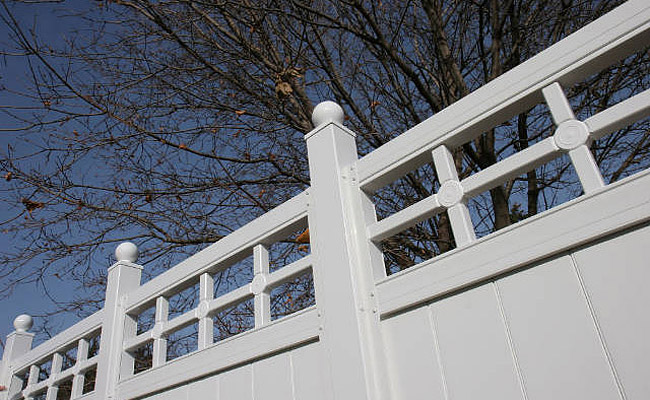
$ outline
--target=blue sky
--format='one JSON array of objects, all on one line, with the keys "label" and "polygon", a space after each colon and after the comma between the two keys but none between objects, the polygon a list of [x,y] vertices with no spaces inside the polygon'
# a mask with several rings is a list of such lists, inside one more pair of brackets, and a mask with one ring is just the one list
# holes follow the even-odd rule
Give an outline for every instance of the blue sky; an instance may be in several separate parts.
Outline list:
[{"label": "blue sky", "polygon": [[[62,41],[71,25],[70,18],[62,18],[64,10],[73,10],[79,7],[87,7],[89,3],[75,0],[62,3],[15,5],[11,7],[17,19],[26,27],[35,30],[38,35],[56,42]],[[22,286],[7,299],[0,299],[0,336],[4,342],[7,334],[13,331],[13,321],[16,316],[23,313],[37,315],[52,307],[52,302],[45,294],[42,288],[34,284]],[[19,91],[27,84],[28,80],[26,65],[24,59],[17,57],[5,57],[0,59],[0,83],[3,87]],[[15,145],[20,133],[0,132],[0,151],[4,153],[9,144]],[[70,287],[66,287],[65,282],[56,282],[50,295],[56,298],[70,295]],[[0,91],[0,106],[10,104],[16,104],[22,100],[17,96],[5,91]],[[5,234],[0,233],[0,250],[9,250],[18,244],[15,239],[9,237]],[[0,47],[6,50],[9,34],[8,27],[0,21]],[[5,115],[0,112],[0,128],[4,129],[14,127],[15,123]],[[5,220],[12,214],[11,210],[0,206],[0,219]],[[54,329],[59,330],[73,321],[62,317]]]}]

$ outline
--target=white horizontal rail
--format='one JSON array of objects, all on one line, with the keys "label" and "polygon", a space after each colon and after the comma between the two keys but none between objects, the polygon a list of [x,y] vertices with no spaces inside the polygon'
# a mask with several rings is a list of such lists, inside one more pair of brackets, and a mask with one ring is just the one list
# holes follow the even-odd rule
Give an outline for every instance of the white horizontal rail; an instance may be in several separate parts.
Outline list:
[{"label": "white horizontal rail", "polygon": [[375,191],[429,161],[429,151],[438,146],[444,144],[451,148],[467,142],[480,133],[491,128],[542,101],[541,90],[556,81],[567,87],[625,56],[648,45],[650,38],[650,3],[646,0],[631,0],[537,55],[426,120],[359,160],[357,167],[361,187],[368,191]]},{"label": "white horizontal rail", "polygon": [[44,390],[45,389],[49,386],[49,380],[47,380],[28,386],[27,387],[23,392],[23,394],[27,397],[33,397],[33,395]]},{"label": "white horizontal rail", "polygon": [[75,397],[74,400],[94,400],[97,398],[97,394],[94,392],[90,392],[77,397]]},{"label": "white horizontal rail", "polygon": [[283,239],[296,230],[306,226],[308,190],[288,201],[244,226],[198,253],[181,262],[169,270],[146,283],[132,293],[128,297],[126,308],[128,313],[136,313],[160,296],[167,295],[183,289],[190,280],[205,272],[215,272],[223,263],[223,268],[229,267],[227,263],[242,257],[244,252],[251,250],[256,244],[270,244],[277,240]]},{"label": "white horizontal rail", "polygon": [[514,178],[556,158],[560,155],[559,149],[555,144],[554,137],[549,137],[535,144],[530,147],[512,155],[487,168],[482,170],[471,176],[461,181],[464,192],[466,198],[470,198],[475,196],[500,184],[504,181]]},{"label": "white horizontal rail", "polygon": [[143,396],[239,365],[259,359],[284,350],[292,348],[311,341],[317,340],[319,336],[319,320],[315,306],[279,320],[274,321],[264,327],[243,333],[234,337],[221,341],[202,350],[180,357],[162,365],[140,373],[121,382],[118,387],[118,398],[123,399],[139,398]]},{"label": "white horizontal rail", "polygon": [[610,133],[627,126],[643,118],[650,116],[650,89],[642,92],[611,107],[590,117],[584,121],[590,132],[590,136],[594,139],[598,139]]},{"label": "white horizontal rail", "polygon": [[573,248],[635,225],[650,220],[650,169],[602,188],[595,192],[580,197],[548,211],[480,239],[462,249],[456,249],[384,279],[377,284],[377,294],[380,313],[383,317],[431,300],[470,285],[475,284],[566,250]]},{"label": "white horizontal rail", "polygon": [[75,347],[79,339],[86,338],[98,331],[102,324],[103,318],[103,310],[101,310],[80,321],[74,325],[33,349],[12,363],[12,369],[14,373],[19,373],[32,365],[40,363],[55,353],[71,347]]},{"label": "white horizontal rail", "polygon": [[212,315],[222,310],[226,309],[251,298],[253,295],[248,284],[239,288],[210,301],[209,305],[208,314]]},{"label": "white horizontal rail", "polygon": [[400,232],[445,210],[445,208],[439,203],[435,194],[434,194],[373,224],[368,227],[368,237],[375,242],[379,242]]},{"label": "white horizontal rail", "polygon": [[136,336],[136,337],[125,340],[124,345],[124,351],[134,351],[143,345],[153,340],[152,331],[147,331]]},{"label": "white horizontal rail", "polygon": [[284,283],[286,283],[301,275],[312,268],[313,264],[311,256],[307,256],[293,262],[286,266],[270,274],[267,286],[268,290],[272,289]]},{"label": "white horizontal rail", "polygon": [[[224,309],[242,302],[253,297],[248,284],[210,301],[209,303],[208,314],[214,314]],[[167,321],[161,322],[161,332],[163,336],[168,335],[174,332],[192,324],[198,321],[197,307],[187,311],[179,316]],[[125,341],[124,349],[127,351],[132,351],[153,340],[154,338],[152,329],[140,334],[134,338],[129,339]]]}]

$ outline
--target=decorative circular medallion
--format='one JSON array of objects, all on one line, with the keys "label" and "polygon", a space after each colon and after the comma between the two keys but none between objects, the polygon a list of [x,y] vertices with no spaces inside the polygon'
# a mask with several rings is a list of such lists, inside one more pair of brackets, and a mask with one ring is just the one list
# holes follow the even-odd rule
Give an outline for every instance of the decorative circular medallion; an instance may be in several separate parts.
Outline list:
[{"label": "decorative circular medallion", "polygon": [[560,124],[555,131],[554,138],[555,144],[561,149],[567,151],[572,150],[583,144],[585,144],[589,137],[589,130],[584,122],[576,120],[569,120]]},{"label": "decorative circular medallion", "polygon": [[266,288],[267,282],[266,278],[264,274],[257,274],[253,279],[251,283],[250,288],[251,292],[255,295],[261,294],[264,290]]},{"label": "decorative circular medallion", "polygon": [[204,301],[201,301],[196,310],[196,314],[197,318],[201,319],[207,317],[209,309],[209,302],[206,300],[202,300]]},{"label": "decorative circular medallion", "polygon": [[464,193],[463,189],[461,185],[458,181],[450,180],[443,183],[440,188],[437,194],[437,198],[439,203],[443,206],[447,208],[451,207],[457,204],[462,200]]},{"label": "decorative circular medallion", "polygon": [[162,336],[163,331],[163,327],[161,323],[156,323],[153,328],[151,332],[152,338],[155,339],[160,339]]}]

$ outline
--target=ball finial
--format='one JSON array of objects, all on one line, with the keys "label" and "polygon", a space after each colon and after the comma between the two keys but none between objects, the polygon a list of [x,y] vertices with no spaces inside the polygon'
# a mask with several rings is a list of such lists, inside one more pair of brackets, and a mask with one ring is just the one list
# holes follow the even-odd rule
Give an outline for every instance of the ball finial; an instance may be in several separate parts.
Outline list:
[{"label": "ball finial", "polygon": [[325,101],[318,104],[314,109],[312,116],[312,121],[315,127],[329,122],[334,122],[342,124],[344,120],[344,112],[340,105],[332,101]]},{"label": "ball finial", "polygon": [[16,317],[13,323],[16,332],[26,332],[33,327],[33,319],[30,315],[24,314],[23,314]]},{"label": "ball finial", "polygon": [[138,249],[136,245],[130,242],[123,242],[116,248],[115,252],[115,256],[118,261],[127,261],[133,263],[137,261],[139,253]]}]

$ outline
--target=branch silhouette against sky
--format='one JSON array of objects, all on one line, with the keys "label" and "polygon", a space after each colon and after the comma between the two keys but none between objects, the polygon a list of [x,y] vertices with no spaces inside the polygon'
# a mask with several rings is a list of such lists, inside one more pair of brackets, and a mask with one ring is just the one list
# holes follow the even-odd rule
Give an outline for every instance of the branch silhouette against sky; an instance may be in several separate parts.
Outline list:
[{"label": "branch silhouette against sky", "polygon": [[[0,46],[3,60],[0,94],[2,241],[0,252],[0,296],[3,306],[0,333],[6,333],[20,306],[21,293],[40,293],[37,326],[44,337],[61,328],[62,322],[88,315],[102,306],[105,277],[115,246],[126,239],[138,244],[147,280],[309,187],[309,173],[303,136],[312,129],[311,111],[322,100],[334,100],[343,106],[347,126],[356,133],[361,157],[614,8],[622,1],[545,0],[473,1],[431,0],[385,1],[340,0],[210,1],[171,0],[163,1],[129,0],[81,2],[1,1],[0,6],[4,37]],[[487,191],[470,202],[471,216],[480,237],[581,195],[580,184],[565,156]],[[453,150],[461,179],[550,136],[555,130],[547,108],[538,104]],[[566,89],[577,118],[588,116],[649,87],[649,61],[647,48]],[[388,275],[456,247],[445,212],[382,242]],[[645,169],[650,161],[647,119],[592,143],[591,149],[608,183]],[[372,194],[379,219],[431,195],[440,187],[432,164],[427,164]],[[278,265],[309,250],[295,233],[275,255]],[[293,302],[313,303],[313,288],[305,279],[287,290]],[[225,287],[234,287],[250,268],[244,263],[223,277]]]}]

